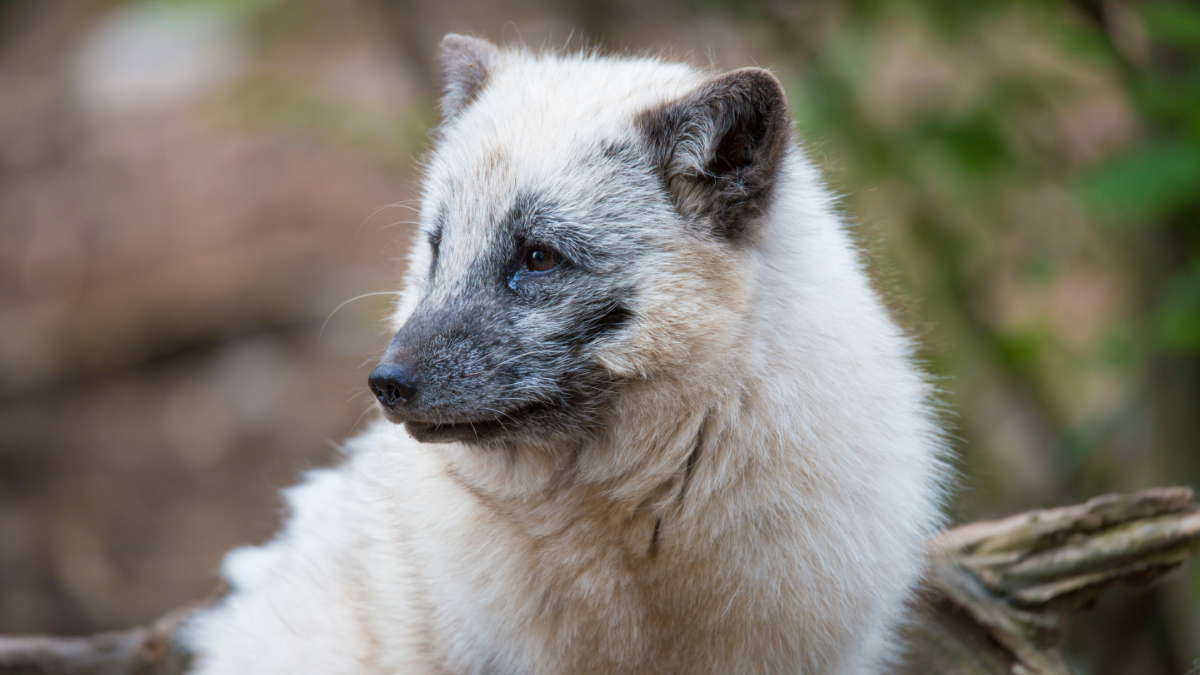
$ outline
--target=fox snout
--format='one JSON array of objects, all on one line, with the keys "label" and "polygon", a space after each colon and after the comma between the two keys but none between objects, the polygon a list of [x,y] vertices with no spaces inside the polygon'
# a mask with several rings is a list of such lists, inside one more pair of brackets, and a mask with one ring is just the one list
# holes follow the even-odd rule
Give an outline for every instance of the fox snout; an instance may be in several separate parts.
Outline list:
[{"label": "fox snout", "polygon": [[[515,383],[529,379],[521,377],[522,351],[502,329],[503,322],[479,307],[448,303],[437,307],[422,305],[395,336],[380,363],[369,375],[368,386],[377,399],[384,415],[391,422],[405,425],[410,434],[420,441],[479,441],[495,438],[511,431],[523,421],[527,399],[512,390]],[[520,387],[527,392],[535,387]]]},{"label": "fox snout", "polygon": [[427,322],[410,320],[393,338],[380,362],[368,376],[368,387],[378,401],[386,418],[395,423],[404,423],[414,418],[437,412],[438,392],[445,393],[447,387],[439,385],[427,370],[426,361],[447,365],[448,354],[432,354],[421,346],[430,336],[417,336],[414,324],[423,324]]}]

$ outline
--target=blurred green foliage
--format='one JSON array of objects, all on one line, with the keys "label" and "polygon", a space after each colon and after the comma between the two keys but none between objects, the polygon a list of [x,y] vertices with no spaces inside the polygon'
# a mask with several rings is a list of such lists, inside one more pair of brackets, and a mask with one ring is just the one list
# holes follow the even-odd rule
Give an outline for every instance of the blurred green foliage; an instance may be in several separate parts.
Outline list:
[{"label": "blurred green foliage", "polygon": [[239,18],[250,18],[266,10],[283,5],[287,0],[146,0],[147,4],[176,8],[185,11],[198,11],[218,13]]},{"label": "blurred green foliage", "polygon": [[1126,226],[1158,229],[1148,236],[1160,236],[1176,249],[1156,292],[1150,299],[1153,314],[1151,335],[1157,348],[1200,354],[1200,7],[1178,3],[1156,2],[1137,8],[1152,52],[1143,63],[1130,63],[1125,71],[1125,78],[1145,126],[1143,139],[1101,166],[1081,184],[1084,201],[1097,212]]}]

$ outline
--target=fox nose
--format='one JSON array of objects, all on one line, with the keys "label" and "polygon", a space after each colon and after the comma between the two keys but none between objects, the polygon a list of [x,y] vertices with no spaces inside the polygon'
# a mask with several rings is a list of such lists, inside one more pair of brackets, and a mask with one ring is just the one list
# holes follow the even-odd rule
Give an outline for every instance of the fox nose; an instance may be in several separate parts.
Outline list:
[{"label": "fox nose", "polygon": [[402,405],[415,396],[417,391],[415,381],[403,367],[391,364],[381,364],[372,371],[369,377],[368,383],[371,390],[385,407],[392,408]]}]

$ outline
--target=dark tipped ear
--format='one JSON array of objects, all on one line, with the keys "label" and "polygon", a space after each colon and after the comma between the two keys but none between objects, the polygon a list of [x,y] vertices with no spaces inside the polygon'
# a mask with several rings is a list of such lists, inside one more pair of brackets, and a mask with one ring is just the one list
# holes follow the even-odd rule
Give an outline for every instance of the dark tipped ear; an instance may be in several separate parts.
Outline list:
[{"label": "dark tipped ear", "polygon": [[496,46],[485,40],[448,33],[443,39],[440,48],[440,59],[442,67],[442,80],[443,94],[440,104],[443,120],[451,119],[459,113],[475,99],[486,83],[499,51]]},{"label": "dark tipped ear", "polygon": [[653,159],[677,208],[685,217],[708,220],[717,234],[732,239],[744,235],[753,219],[764,212],[771,197],[785,149],[791,141],[791,117],[782,86],[770,72],[756,68],[747,68],[713,78],[692,93],[661,108],[643,114],[640,123]]}]

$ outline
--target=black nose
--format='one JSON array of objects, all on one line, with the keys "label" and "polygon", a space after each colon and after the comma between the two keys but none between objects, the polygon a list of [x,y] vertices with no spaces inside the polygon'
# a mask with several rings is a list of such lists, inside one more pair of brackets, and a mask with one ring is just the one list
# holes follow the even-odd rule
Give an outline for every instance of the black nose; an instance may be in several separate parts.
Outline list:
[{"label": "black nose", "polygon": [[415,396],[416,392],[416,383],[406,370],[400,366],[388,364],[381,364],[372,371],[369,377],[368,383],[371,390],[382,404],[390,408],[402,405]]}]

